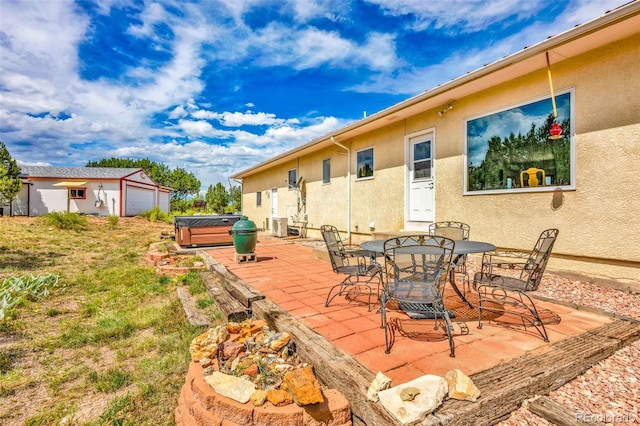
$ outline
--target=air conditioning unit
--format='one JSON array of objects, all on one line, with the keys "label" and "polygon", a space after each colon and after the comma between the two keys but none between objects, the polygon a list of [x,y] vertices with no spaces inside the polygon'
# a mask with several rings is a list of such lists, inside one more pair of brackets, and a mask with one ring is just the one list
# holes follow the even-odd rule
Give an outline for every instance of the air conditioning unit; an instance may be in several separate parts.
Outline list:
[{"label": "air conditioning unit", "polygon": [[279,237],[287,237],[287,230],[288,222],[286,217],[282,218],[272,218],[272,225],[271,227],[272,235]]}]

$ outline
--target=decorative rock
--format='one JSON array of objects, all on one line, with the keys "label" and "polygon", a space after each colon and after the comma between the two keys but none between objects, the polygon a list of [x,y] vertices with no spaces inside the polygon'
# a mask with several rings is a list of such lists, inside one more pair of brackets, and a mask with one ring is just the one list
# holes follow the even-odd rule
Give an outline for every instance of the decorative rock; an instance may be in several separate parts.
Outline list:
[{"label": "decorative rock", "polygon": [[249,381],[222,373],[215,371],[210,375],[205,377],[205,381],[219,394],[244,404],[244,403],[248,402],[255,389],[255,385]]},{"label": "decorative rock", "polygon": [[221,359],[224,360],[233,359],[237,357],[240,352],[244,350],[244,345],[236,341],[229,341],[222,343],[221,348],[222,352],[221,355]]},{"label": "decorative rock", "polygon": [[204,368],[208,367],[212,363],[212,359],[210,358],[201,358],[199,361],[200,365]]},{"label": "decorative rock", "polygon": [[230,321],[226,324],[226,328],[229,333],[235,334],[239,334],[242,329],[242,327],[240,323]]},{"label": "decorative rock", "polygon": [[288,344],[291,338],[291,336],[288,332],[284,332],[282,333],[278,333],[274,340],[271,341],[269,345],[270,349],[274,351],[278,351]]},{"label": "decorative rock", "polygon": [[391,385],[392,381],[389,377],[385,376],[382,372],[378,372],[375,378],[372,382],[368,389],[367,394],[367,400],[374,402],[379,402],[378,392],[382,390],[388,389]]},{"label": "decorative rock", "polygon": [[259,369],[257,365],[258,364],[252,364],[244,370],[244,374],[251,377],[256,378],[259,373]]},{"label": "decorative rock", "polygon": [[290,404],[294,401],[291,396],[288,392],[281,389],[271,389],[267,391],[267,400],[275,406],[282,406]]},{"label": "decorative rock", "polygon": [[448,385],[448,398],[475,402],[480,395],[480,390],[475,385],[471,379],[458,369],[452,369],[446,373],[445,378]]},{"label": "decorative rock", "polygon": [[250,398],[251,403],[255,406],[262,406],[265,402],[267,399],[267,392],[263,390],[259,389],[258,389],[253,392],[253,393]]},{"label": "decorative rock", "polygon": [[262,330],[267,324],[264,320],[257,320],[252,322],[245,327],[245,322],[241,323],[242,327],[243,326],[240,332],[241,341],[246,338],[256,334]]},{"label": "decorative rock", "polygon": [[313,365],[309,365],[305,367],[296,369],[290,372],[286,373],[283,379],[283,387],[286,387],[292,396],[297,405],[302,406],[323,402],[324,400],[321,390],[321,387],[313,371]]},{"label": "decorative rock", "polygon": [[400,393],[400,398],[404,401],[410,401],[414,400],[416,396],[420,394],[420,389],[419,389],[415,387],[406,387],[408,388],[403,388]]},{"label": "decorative rock", "polygon": [[[403,425],[413,424],[422,420],[429,414],[435,410],[442,402],[447,392],[447,383],[444,378],[433,375],[425,375],[404,384],[400,385],[378,392],[378,396],[383,407]],[[403,389],[412,387],[416,388],[421,392],[411,401],[403,401],[400,395]]]},{"label": "decorative rock", "polygon": [[219,344],[223,342],[227,339],[228,333],[225,326],[216,326],[201,334],[192,340],[189,350],[193,361],[198,361],[203,358],[214,358],[219,348]]}]

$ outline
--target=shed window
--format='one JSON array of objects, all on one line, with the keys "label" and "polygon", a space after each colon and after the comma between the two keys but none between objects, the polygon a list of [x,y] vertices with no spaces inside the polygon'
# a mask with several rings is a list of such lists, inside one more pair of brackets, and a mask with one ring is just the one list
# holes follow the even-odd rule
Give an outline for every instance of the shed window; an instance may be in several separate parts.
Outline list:
[{"label": "shed window", "polygon": [[74,199],[86,199],[86,188],[69,188],[69,198]]},{"label": "shed window", "polygon": [[[557,118],[554,119],[551,96],[482,116],[466,120],[465,154],[466,160],[464,193],[468,194],[552,191],[559,187],[565,189],[575,189],[575,142],[572,136],[575,132],[574,127],[574,98],[573,89],[554,95],[557,106]],[[555,122],[560,125],[562,132],[558,137],[551,137],[551,129]]]},{"label": "shed window", "polygon": [[323,162],[323,184],[327,184],[330,183],[331,176],[331,172],[330,159],[325,159]]},{"label": "shed window", "polygon": [[356,152],[356,159],[357,179],[372,178],[374,173],[374,148],[368,148]]}]

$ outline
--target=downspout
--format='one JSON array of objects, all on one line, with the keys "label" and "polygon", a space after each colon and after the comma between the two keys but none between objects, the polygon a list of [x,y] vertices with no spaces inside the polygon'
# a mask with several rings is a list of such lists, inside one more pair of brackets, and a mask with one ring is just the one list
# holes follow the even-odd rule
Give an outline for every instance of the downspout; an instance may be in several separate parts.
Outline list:
[{"label": "downspout", "polygon": [[350,245],[351,243],[351,150],[342,144],[335,140],[334,136],[331,136],[331,141],[338,146],[343,149],[347,151],[348,164],[347,171],[347,239]]}]

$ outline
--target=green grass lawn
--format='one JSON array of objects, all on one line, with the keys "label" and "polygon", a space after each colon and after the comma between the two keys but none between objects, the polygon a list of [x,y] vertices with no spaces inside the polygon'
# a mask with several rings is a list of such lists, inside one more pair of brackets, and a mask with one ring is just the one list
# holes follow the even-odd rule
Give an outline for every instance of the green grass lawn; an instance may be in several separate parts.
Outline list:
[{"label": "green grass lawn", "polygon": [[[162,231],[172,231],[172,225],[135,218],[87,218],[78,225],[65,219],[64,226],[57,226],[57,219],[0,217],[0,283],[11,277],[21,277],[25,289],[30,279],[54,273],[58,281],[47,289],[48,294],[28,293],[12,306],[4,310],[4,318],[0,322],[0,424],[5,425],[122,425],[169,425],[174,423],[173,414],[190,359],[188,348],[192,338],[204,331],[189,324],[176,294],[176,286],[183,285],[196,289],[201,285],[197,274],[191,273],[184,277],[170,278],[156,275],[155,268],[144,264],[149,244],[160,241]],[[37,282],[30,288],[44,288],[43,283]]]}]

